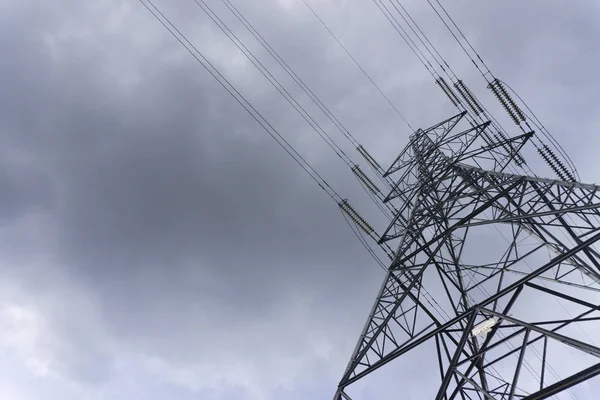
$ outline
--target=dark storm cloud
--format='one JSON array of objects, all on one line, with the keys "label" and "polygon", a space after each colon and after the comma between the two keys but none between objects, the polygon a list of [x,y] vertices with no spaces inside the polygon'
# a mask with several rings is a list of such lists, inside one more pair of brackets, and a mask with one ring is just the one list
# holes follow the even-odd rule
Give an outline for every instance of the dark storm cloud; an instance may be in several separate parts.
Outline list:
[{"label": "dark storm cloud", "polygon": [[[337,290],[352,289],[369,270],[363,267],[367,258],[340,259],[340,254],[360,254],[359,250],[346,249],[350,235],[339,236],[343,222],[327,200],[295,166],[212,81],[198,82],[196,65],[184,58],[183,67],[171,68],[164,74],[157,63],[140,67],[141,82],[128,90],[109,83],[112,76],[99,66],[112,54],[88,49],[85,40],[72,39],[52,49],[43,46],[35,35],[27,46],[8,61],[13,79],[5,83],[6,93],[13,93],[12,109],[6,109],[2,119],[10,147],[27,154],[52,191],[11,201],[23,208],[32,197],[51,212],[57,228],[60,261],[78,283],[95,292],[110,332],[148,352],[154,352],[177,363],[210,362],[219,330],[243,329],[258,320],[288,313],[289,295],[301,291],[307,299]],[[93,382],[96,375],[86,375],[78,360],[67,361],[75,378]],[[25,184],[23,169],[13,165],[9,170],[11,182]],[[334,298],[322,318],[336,313],[335,307],[348,300]],[[83,51],[64,54],[60,62],[52,62],[50,51]],[[289,122],[281,125],[293,135],[306,129]],[[30,107],[41,111],[26,119],[20,112]],[[262,109],[273,110],[271,97],[264,99]],[[89,346],[83,343],[74,347],[87,353]],[[43,191],[44,186],[33,186],[29,190]],[[330,268],[341,261],[343,269]],[[40,97],[37,90],[53,94]],[[79,337],[78,331],[63,334]]]},{"label": "dark storm cloud", "polygon": [[[50,214],[51,235],[59,269],[79,291],[71,296],[89,296],[97,304],[106,332],[121,353],[138,351],[184,369],[199,364],[225,370],[235,359],[275,373],[285,362],[275,361],[279,353],[290,359],[291,371],[322,342],[337,345],[331,359],[340,369],[358,334],[381,276],[348,231],[334,205],[256,124],[136,2],[132,2],[124,20],[112,15],[110,5],[79,7],[72,1],[64,3],[66,13],[52,13],[38,3],[22,3],[3,20],[0,47],[9,56],[3,59],[0,101],[0,127],[3,158],[0,179],[8,194],[0,200],[0,216],[9,223],[32,211]],[[264,0],[260,7],[235,2],[261,33],[354,134],[380,157],[391,159],[406,140],[406,129],[299,1],[289,8]],[[453,112],[374,6],[314,4],[330,24],[415,126],[427,126]],[[257,105],[281,132],[312,158],[328,180],[363,211],[368,205],[346,171],[320,140],[253,68],[232,50],[232,45],[191,1],[175,5],[157,1]],[[51,316],[60,314],[59,305],[47,312],[59,337],[75,339],[74,349],[99,364],[95,370],[65,356],[66,373],[76,380],[95,383],[108,378],[114,366],[109,352],[90,352],[103,338],[86,339],[95,324],[82,323],[79,328],[59,329],[76,323]],[[489,61],[503,70],[511,64],[500,53],[518,54],[519,40],[496,37],[506,26],[491,25],[495,36],[482,36],[495,13],[516,10],[514,1],[506,10],[474,8],[461,17],[482,48],[499,48]],[[283,81],[289,82],[255,42],[251,47]],[[310,365],[297,367],[308,388],[315,376]],[[246,43],[252,43],[233,17],[224,17]],[[548,21],[560,21],[561,11],[545,10]],[[325,376],[330,366],[314,360]],[[304,98],[296,87],[285,83],[298,98]],[[56,293],[68,293],[68,285],[58,285]],[[463,59],[457,70],[473,68]],[[52,270],[41,268],[36,273],[52,275]],[[45,244],[29,242],[30,251]],[[525,37],[526,16],[519,27]],[[314,396],[330,395],[325,387]],[[331,134],[342,144],[338,131]],[[215,11],[225,9],[217,1]]]},{"label": "dark storm cloud", "polygon": [[[151,71],[143,75],[147,83],[140,84],[133,95],[120,93],[118,88],[106,89],[106,77],[93,70],[93,65],[104,57],[98,53],[82,68],[69,62],[65,67],[48,70],[49,60],[42,56],[36,60],[11,59],[16,79],[6,84],[7,91],[15,94],[14,101],[32,105],[53,117],[38,126],[27,126],[21,132],[10,128],[9,143],[18,149],[26,149],[29,157],[38,161],[38,170],[52,173],[54,186],[61,189],[60,217],[68,253],[88,254],[91,258],[112,256],[129,262],[127,252],[135,248],[131,257],[144,257],[143,243],[160,253],[171,246],[197,247],[205,251],[221,252],[240,235],[251,242],[272,230],[270,218],[294,216],[294,209],[285,208],[285,200],[303,196],[311,182],[303,177],[291,162],[258,130],[250,118],[239,112],[238,106],[223,94],[216,84],[190,84],[190,77],[198,74],[193,63],[172,71],[170,76]],[[3,117],[4,126],[18,127],[22,117],[8,109]],[[189,235],[185,228],[209,234],[220,250],[206,245],[207,236]],[[40,87],[54,94],[53,98],[41,100],[32,87]],[[226,115],[234,112],[241,116],[236,120]],[[169,259],[178,257],[175,251],[167,254]],[[21,86],[28,79],[29,88]],[[111,251],[101,248],[105,243]],[[45,66],[36,71],[35,65]]]}]

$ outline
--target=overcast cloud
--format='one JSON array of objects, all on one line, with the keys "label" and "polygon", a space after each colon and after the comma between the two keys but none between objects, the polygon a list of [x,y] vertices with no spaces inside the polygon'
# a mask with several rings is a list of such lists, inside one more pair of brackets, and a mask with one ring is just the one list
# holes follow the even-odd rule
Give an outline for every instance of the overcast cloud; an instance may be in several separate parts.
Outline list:
[{"label": "overcast cloud", "polygon": [[[384,276],[351,234],[335,205],[137,1],[127,0],[0,0],[0,295],[0,399],[163,399],[250,400],[331,398]],[[598,129],[600,7],[596,0],[474,1],[454,0],[444,2],[494,72],[521,93],[574,159],[584,182],[600,182],[597,159]],[[386,165],[405,144],[409,130],[299,0],[231,0],[362,144]],[[426,127],[455,112],[371,1],[312,0],[315,9],[415,127]],[[347,169],[191,0],[155,2],[344,196],[369,216],[368,203]],[[424,1],[405,2],[453,67],[491,107],[492,101],[474,67],[454,43]],[[278,77],[284,75],[218,0],[209,3]],[[356,153],[287,79],[286,83],[353,158]],[[397,385],[369,392],[375,400]],[[417,386],[406,393],[416,400]]]}]

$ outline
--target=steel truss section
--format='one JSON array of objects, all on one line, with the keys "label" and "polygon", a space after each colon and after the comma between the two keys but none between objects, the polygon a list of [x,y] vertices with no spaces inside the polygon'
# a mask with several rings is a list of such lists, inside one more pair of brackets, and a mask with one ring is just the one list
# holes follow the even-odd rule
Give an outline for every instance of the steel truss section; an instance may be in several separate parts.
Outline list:
[{"label": "steel truss section", "polygon": [[[425,130],[418,129],[384,175],[397,178],[385,201],[397,202],[397,212],[379,242],[398,241],[396,253],[335,395],[336,400],[351,399],[348,390],[352,384],[425,343],[434,343],[439,375],[437,391],[431,395],[435,400],[470,399],[546,399],[600,374],[600,350],[589,336],[573,337],[573,326],[585,333],[588,327],[600,320],[600,256],[593,244],[600,239],[600,186],[546,179],[514,173],[521,164],[519,150],[534,134],[530,133],[507,139],[492,134],[488,122],[454,133],[465,115],[461,113]],[[559,375],[548,360],[564,351],[580,354],[574,370]],[[531,299],[540,299],[540,304],[549,304],[532,313]]]}]

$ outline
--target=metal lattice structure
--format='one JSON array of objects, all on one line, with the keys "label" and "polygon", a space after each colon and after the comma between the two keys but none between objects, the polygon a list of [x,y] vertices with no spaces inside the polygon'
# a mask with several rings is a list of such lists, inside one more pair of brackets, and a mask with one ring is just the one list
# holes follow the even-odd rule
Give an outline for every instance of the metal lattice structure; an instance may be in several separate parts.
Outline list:
[{"label": "metal lattice structure", "polygon": [[[462,132],[457,127],[465,116],[465,111],[428,129],[414,132],[405,148],[383,175],[392,189],[384,200],[397,206],[392,222],[380,238],[380,244],[398,239],[397,251],[336,393],[335,400],[350,399],[352,385],[392,361],[402,363],[403,355],[422,346],[431,346],[430,356],[439,367],[433,372],[437,383],[423,399],[541,399],[569,395],[573,386],[600,374],[600,337],[594,342],[593,326],[600,321],[600,255],[592,246],[600,237],[600,186],[583,184],[575,181],[546,179],[526,174],[520,151],[532,137],[533,132],[507,139],[493,134],[488,123],[472,124]],[[397,391],[389,398],[404,398]]]},{"label": "metal lattice structure", "polygon": [[[487,82],[488,87],[521,133],[511,138],[462,79],[458,77],[399,1],[390,2],[398,16],[381,2],[375,2],[451,102],[461,113],[425,130],[417,130],[387,172],[378,163],[229,0],[221,0],[227,8],[359,153],[390,190],[387,196],[347,154],[215,12],[203,1],[194,1],[314,131],[350,169],[390,224],[381,237],[347,200],[342,197],[188,38],[149,0],[139,1],[192,56],[196,59],[323,191],[337,204],[362,243],[380,266],[386,267],[359,232],[375,240],[392,261],[371,312],[334,398],[348,400],[353,384],[393,361],[401,362],[410,351],[430,347],[423,357],[433,360],[439,375],[435,385],[421,385],[420,394],[426,399],[542,399],[571,393],[571,387],[600,374],[600,348],[594,341],[594,325],[600,321],[600,256],[592,246],[600,237],[599,186],[577,183],[578,173],[570,158],[518,95],[493,74],[439,1],[430,4]],[[312,9],[304,2],[411,130],[410,124]],[[540,178],[526,162],[533,156],[545,163],[558,180]],[[464,132],[458,129],[463,118],[470,125]],[[393,241],[400,241],[394,252]],[[426,51],[415,47],[420,42]],[[396,391],[392,398],[403,396]]]}]

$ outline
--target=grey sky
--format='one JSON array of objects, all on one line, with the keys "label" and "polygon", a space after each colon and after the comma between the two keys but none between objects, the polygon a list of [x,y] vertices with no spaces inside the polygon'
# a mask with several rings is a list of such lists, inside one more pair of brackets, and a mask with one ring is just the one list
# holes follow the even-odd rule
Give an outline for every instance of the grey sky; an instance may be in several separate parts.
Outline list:
[{"label": "grey sky", "polygon": [[[0,0],[0,182],[3,188],[0,207],[0,399],[165,399],[250,400],[330,398],[354,345],[383,275],[355,240],[335,206],[239,106],[166,32],[137,1]],[[600,22],[600,7],[596,1],[513,1],[480,2],[452,0],[446,6],[496,74],[516,88],[571,155],[584,181],[600,182],[595,150],[600,119],[597,111]],[[386,165],[401,148],[410,133],[299,0],[232,0],[270,43],[364,145]],[[372,2],[332,0],[310,2],[415,127],[428,126],[455,112]],[[337,158],[191,1],[155,1],[339,191],[356,205],[369,210],[363,193]],[[475,70],[422,1],[405,2],[455,69],[491,107],[493,103]],[[278,75],[284,75],[217,0],[208,1]],[[352,157],[357,157],[338,131],[327,130]],[[300,99],[300,91],[287,80],[285,84]],[[325,127],[323,115],[312,112]]]}]

